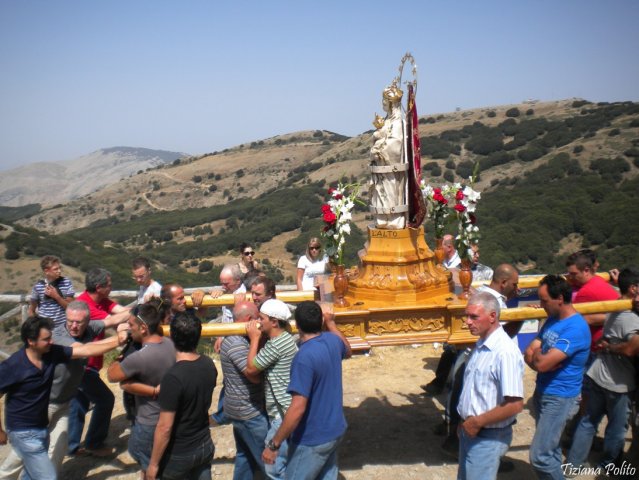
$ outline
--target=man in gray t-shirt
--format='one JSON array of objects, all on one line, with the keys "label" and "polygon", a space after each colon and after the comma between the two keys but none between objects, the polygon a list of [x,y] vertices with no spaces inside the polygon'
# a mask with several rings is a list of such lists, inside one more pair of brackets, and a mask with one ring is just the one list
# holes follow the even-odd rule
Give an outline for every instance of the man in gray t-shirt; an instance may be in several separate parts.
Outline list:
[{"label": "man in gray t-shirt", "polygon": [[[607,465],[616,461],[623,451],[631,400],[630,393],[636,389],[636,378],[635,359],[618,353],[614,346],[627,342],[639,333],[639,303],[633,302],[632,310],[611,313],[606,319],[603,329],[603,349],[598,350],[594,362],[588,370],[586,381],[590,382],[589,394],[586,400],[586,414],[581,418],[574,435],[572,445],[566,461],[578,467],[585,461],[591,447],[593,437],[604,414],[608,417],[608,424],[605,432],[603,457],[600,464]],[[639,268],[625,268],[619,274],[618,283],[622,298],[632,300],[639,292]]]},{"label": "man in gray t-shirt", "polygon": [[140,464],[143,474],[147,470],[153,445],[153,436],[160,412],[160,407],[157,399],[162,379],[167,371],[175,364],[176,359],[174,346],[171,339],[161,336],[159,332],[161,320],[156,299],[151,299],[148,303],[136,307],[129,319],[129,323],[132,341],[142,343],[142,348],[123,359],[119,358],[111,364],[107,372],[108,379],[112,382],[121,382],[122,388],[135,396],[136,414],[129,441],[129,453]]}]

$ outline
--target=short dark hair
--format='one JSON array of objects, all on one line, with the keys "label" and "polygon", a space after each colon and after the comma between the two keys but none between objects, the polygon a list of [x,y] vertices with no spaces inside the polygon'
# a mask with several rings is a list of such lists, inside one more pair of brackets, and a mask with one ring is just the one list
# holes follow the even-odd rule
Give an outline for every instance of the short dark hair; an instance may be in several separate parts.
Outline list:
[{"label": "short dark hair", "polygon": [[618,279],[618,286],[621,293],[625,295],[628,291],[631,285],[639,285],[639,268],[632,266],[624,268],[620,271]]},{"label": "short dark hair", "polygon": [[297,327],[302,333],[319,333],[322,329],[322,311],[319,305],[312,301],[304,301],[299,303],[295,311],[295,319]]},{"label": "short dark hair", "polygon": [[105,286],[108,282],[109,278],[111,278],[111,273],[107,270],[103,268],[93,268],[86,274],[85,279],[85,286],[87,291],[91,293],[95,292],[98,286]]},{"label": "short dark hair", "polygon": [[148,328],[150,335],[157,334],[159,327],[164,316],[160,314],[160,310],[161,301],[158,299],[151,299],[150,301],[144,304],[136,306],[133,312],[137,322],[140,323],[138,316],[141,318]]},{"label": "short dark hair", "polygon": [[41,259],[40,263],[41,269],[44,270],[52,265],[56,263],[60,264],[61,262],[60,258],[56,256],[52,255],[46,255]]},{"label": "short dark hair", "polygon": [[50,318],[42,317],[36,315],[28,318],[22,325],[20,331],[21,339],[26,349],[29,345],[28,341],[30,340],[34,342],[39,338],[40,330],[43,328],[53,332],[54,324]]},{"label": "short dark hair", "polygon": [[548,290],[549,296],[553,299],[558,299],[563,296],[564,303],[568,304],[572,303],[572,289],[570,285],[564,277],[560,275],[546,275],[540,282],[539,286],[546,285]]},{"label": "short dark hair", "polygon": [[170,335],[175,347],[177,351],[186,353],[195,352],[200,339],[202,326],[200,321],[196,316],[180,312],[171,320],[170,329]]},{"label": "short dark hair", "polygon": [[251,244],[244,242],[242,242],[239,247],[239,252],[242,253],[246,248],[251,246]]},{"label": "short dark hair", "polygon": [[145,257],[136,257],[132,262],[132,269],[137,269],[141,267],[145,267],[148,271],[151,267],[150,261]]},{"label": "short dark hair", "polygon": [[579,271],[583,271],[587,268],[590,270],[594,270],[594,265],[596,264],[597,260],[595,252],[589,249],[583,249],[585,250],[580,250],[572,254],[567,258],[565,266],[567,267],[575,265]]},{"label": "short dark hair", "polygon": [[270,296],[272,298],[276,298],[275,295],[276,286],[275,282],[271,279],[267,277],[259,277],[252,283],[251,287],[252,286],[260,284],[264,286],[264,290],[265,294]]}]

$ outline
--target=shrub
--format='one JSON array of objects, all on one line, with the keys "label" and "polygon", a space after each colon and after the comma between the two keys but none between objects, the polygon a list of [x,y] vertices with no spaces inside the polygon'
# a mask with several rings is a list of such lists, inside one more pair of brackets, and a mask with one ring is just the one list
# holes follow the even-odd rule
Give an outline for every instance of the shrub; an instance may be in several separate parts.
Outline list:
[{"label": "shrub", "polygon": [[639,119],[634,119],[630,122],[629,127],[633,128],[638,127],[639,127]]},{"label": "shrub", "polygon": [[424,164],[422,167],[423,170],[431,170],[438,167],[438,163],[434,161],[432,161]]},{"label": "shrub", "polygon": [[218,190],[218,187],[216,185],[212,184],[208,187],[208,191],[210,192],[214,192]]},{"label": "shrub", "polygon": [[597,172],[604,177],[609,177],[618,182],[622,179],[622,172],[627,172],[630,170],[630,166],[626,160],[620,157],[612,159],[600,158],[592,161],[590,165],[590,169]]},{"label": "shrub", "polygon": [[418,123],[421,124],[434,124],[436,121],[437,120],[433,117],[429,117],[425,118],[423,117],[419,119]]},{"label": "shrub", "polygon": [[590,102],[585,100],[576,100],[572,102],[572,107],[575,108],[579,108],[585,105],[590,104]]},{"label": "shrub", "polygon": [[517,154],[518,158],[525,162],[530,162],[537,159],[541,157],[546,153],[544,148],[536,145],[532,145],[526,149],[520,150]]},{"label": "shrub", "polygon": [[624,151],[624,155],[628,157],[635,157],[635,158],[639,157],[639,149],[635,147],[634,147]]},{"label": "shrub", "polygon": [[526,111],[526,115],[529,116],[533,115],[534,114],[534,110],[533,109],[529,109]]},{"label": "shrub", "polygon": [[616,136],[620,134],[620,129],[618,128],[613,128],[608,134],[608,136],[613,137],[611,136]]},{"label": "shrub", "polygon": [[492,110],[486,113],[487,117],[492,118],[496,117],[496,112]]},{"label": "shrub", "polygon": [[520,112],[518,108],[514,107],[507,110],[505,115],[511,118],[518,117],[520,116]]},{"label": "shrub", "polygon": [[202,180],[202,176],[198,175],[196,175],[192,177],[192,181],[195,183],[200,183]]},{"label": "shrub", "polygon": [[446,170],[443,176],[445,180],[451,183],[454,182],[455,178],[454,173],[452,170]]},{"label": "shrub", "polygon": [[20,258],[20,255],[18,251],[12,248],[8,248],[5,252],[4,257],[8,260],[15,260]]},{"label": "shrub", "polygon": [[323,132],[319,130],[315,130],[312,137],[319,138],[323,137]]},{"label": "shrub", "polygon": [[241,178],[243,177],[245,173],[243,169],[240,169],[236,171],[235,174],[237,178]]},{"label": "shrub", "polygon": [[472,175],[474,164],[472,161],[463,161],[459,163],[456,168],[455,172],[458,176],[465,179],[470,177]]},{"label": "shrub", "polygon": [[430,170],[430,175],[434,177],[438,177],[442,175],[442,170],[440,166],[438,165],[435,166],[435,167]]},{"label": "shrub", "polygon": [[446,168],[451,169],[455,169],[455,164],[454,160],[450,159],[448,160],[447,160],[445,164]]},{"label": "shrub", "polygon": [[583,145],[576,145],[573,149],[573,153],[577,154],[581,153],[584,149]]},{"label": "shrub", "polygon": [[205,261],[200,262],[198,266],[198,271],[201,273],[207,272],[212,270],[213,268],[213,264],[212,262],[208,260],[203,260]]}]

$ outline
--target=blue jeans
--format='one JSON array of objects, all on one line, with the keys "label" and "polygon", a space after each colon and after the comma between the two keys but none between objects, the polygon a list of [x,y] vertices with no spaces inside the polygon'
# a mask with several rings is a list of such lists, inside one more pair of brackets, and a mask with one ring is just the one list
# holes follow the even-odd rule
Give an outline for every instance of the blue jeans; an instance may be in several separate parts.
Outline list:
[{"label": "blue jeans", "polygon": [[101,447],[107,437],[114,403],[114,395],[101,379],[99,373],[92,369],[86,369],[78,392],[72,401],[69,416],[69,452],[73,453],[80,447],[85,421],[85,417],[89,409],[90,403],[95,404],[85,439],[85,448],[96,449]]},{"label": "blue jeans", "polygon": [[223,407],[225,392],[224,387],[221,388],[218,403],[218,410],[214,413],[210,415],[210,418],[215,421],[219,425],[223,425],[230,424],[231,420],[225,413]]},{"label": "blue jeans", "polygon": [[476,437],[469,437],[461,428],[459,435],[459,465],[457,477],[458,480],[481,480],[496,479],[501,457],[507,452],[512,440],[512,426],[498,428],[482,428]]},{"label": "blue jeans", "polygon": [[57,475],[54,466],[48,456],[49,433],[47,428],[40,429],[18,430],[7,431],[9,442],[17,454],[22,460],[24,467],[22,478],[26,480],[57,480]]},{"label": "blue jeans", "polygon": [[536,430],[530,447],[529,456],[530,462],[539,479],[564,480],[562,466],[562,454],[560,446],[560,438],[565,425],[570,418],[576,414],[579,407],[579,396],[571,397],[561,397],[553,395],[545,395],[536,390],[533,396],[534,413],[536,422]]},{"label": "blue jeans", "polygon": [[610,391],[601,387],[594,382],[590,382],[585,415],[581,418],[574,435],[572,445],[566,461],[576,466],[583,464],[589,454],[593,438],[597,431],[600,422],[605,413],[608,418],[608,424],[605,431],[604,442],[604,451],[601,463],[605,465],[616,461],[623,449],[630,410],[630,393],[618,393]]},{"label": "blue jeans", "polygon": [[154,438],[155,425],[144,425],[137,422],[132,426],[128,444],[128,450],[132,458],[136,460],[140,466],[142,470],[146,471],[148,467],[152,450]]},{"label": "blue jeans", "polygon": [[320,445],[310,446],[290,443],[286,470],[285,475],[286,480],[336,480],[338,477],[337,454],[338,448],[343,436],[341,436],[334,440]]},{"label": "blue jeans", "polygon": [[245,479],[252,480],[255,472],[260,471],[265,474],[265,468],[261,457],[264,447],[264,441],[268,432],[268,418],[265,413],[261,414],[248,420],[232,420],[234,437],[237,451],[234,466],[233,480],[240,480]]},{"label": "blue jeans", "polygon": [[184,479],[195,480],[211,480],[211,465],[214,455],[214,446],[209,436],[209,440],[193,451],[187,454],[179,454],[165,455],[162,460],[160,467],[160,473],[159,477],[163,480],[180,480]]},{"label": "blue jeans", "polygon": [[[266,464],[264,465],[267,477],[272,480],[283,480],[285,477],[285,472],[287,465],[288,447],[289,449],[288,441],[283,441],[278,452],[278,455],[274,464]],[[264,446],[275,436],[282,423],[282,419],[279,417],[271,420],[268,432],[264,441]]]}]

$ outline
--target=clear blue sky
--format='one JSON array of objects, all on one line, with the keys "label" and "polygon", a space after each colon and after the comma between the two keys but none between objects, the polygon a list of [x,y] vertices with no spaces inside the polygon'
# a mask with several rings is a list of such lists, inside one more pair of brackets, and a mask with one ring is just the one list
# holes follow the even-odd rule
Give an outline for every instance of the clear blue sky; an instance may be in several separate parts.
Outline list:
[{"label": "clear blue sky", "polygon": [[580,97],[595,101],[639,100],[639,2],[632,0],[424,1],[237,1],[124,0],[96,1],[4,0],[0,2],[0,169],[38,161],[68,160],[104,147],[128,146],[170,150],[199,154],[298,130],[325,129],[352,136],[370,129],[374,111],[381,111],[380,92],[395,75],[398,62],[406,51],[412,51],[419,67],[418,112],[423,114],[518,102],[528,98],[550,100]]}]

